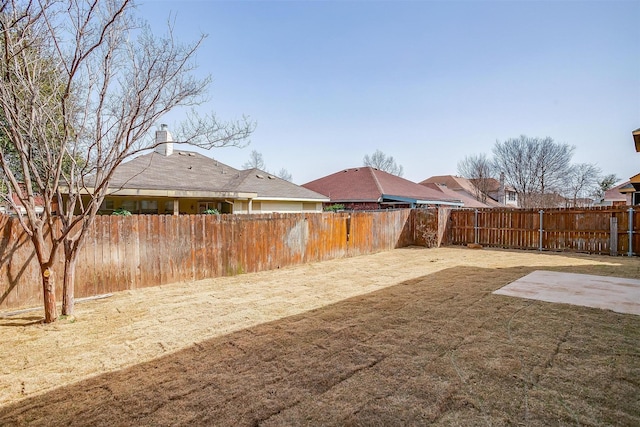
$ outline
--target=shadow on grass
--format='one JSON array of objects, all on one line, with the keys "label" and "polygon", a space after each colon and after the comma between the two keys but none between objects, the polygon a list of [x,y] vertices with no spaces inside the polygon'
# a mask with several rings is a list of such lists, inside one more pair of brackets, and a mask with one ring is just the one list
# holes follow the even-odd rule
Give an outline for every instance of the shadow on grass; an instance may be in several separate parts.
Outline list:
[{"label": "shadow on grass", "polygon": [[[379,425],[472,424],[512,425],[603,424],[640,425],[640,355],[636,347],[640,339],[640,316],[622,315],[608,311],[494,295],[490,292],[530,272],[536,268],[487,269],[463,267],[445,270],[365,295],[196,344],[178,352],[116,372],[105,374],[0,408],[0,425],[268,425]],[[598,274],[605,273],[599,265],[569,269],[549,268],[554,270]]]},{"label": "shadow on grass", "polygon": [[44,316],[22,316],[16,315],[18,316],[0,317],[0,327],[21,327],[44,323]]}]

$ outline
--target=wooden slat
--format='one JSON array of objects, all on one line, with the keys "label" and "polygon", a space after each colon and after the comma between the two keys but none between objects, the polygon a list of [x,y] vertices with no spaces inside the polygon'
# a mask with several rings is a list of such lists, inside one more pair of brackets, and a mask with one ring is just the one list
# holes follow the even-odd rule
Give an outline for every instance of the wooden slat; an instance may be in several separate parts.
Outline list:
[{"label": "wooden slat", "polygon": [[[415,244],[424,245],[435,236],[444,244],[465,245],[474,241],[474,210],[420,210],[292,214],[151,216],[143,215],[126,217],[98,216],[91,228],[79,256],[76,274],[76,296],[87,296],[161,284],[284,267],[297,264],[372,253]],[[612,252],[610,222],[613,217],[617,222],[617,255],[627,255],[630,241],[635,255],[640,254],[640,209],[634,208],[632,236],[629,240],[629,207],[599,209],[545,210],[543,241],[545,250],[608,254]],[[42,295],[38,264],[35,259],[32,245],[16,219],[0,215],[0,309],[42,304]],[[479,241],[486,246],[516,249],[539,249],[539,210],[497,209],[479,209]],[[63,252],[61,247],[55,269],[59,294],[62,287]]]}]

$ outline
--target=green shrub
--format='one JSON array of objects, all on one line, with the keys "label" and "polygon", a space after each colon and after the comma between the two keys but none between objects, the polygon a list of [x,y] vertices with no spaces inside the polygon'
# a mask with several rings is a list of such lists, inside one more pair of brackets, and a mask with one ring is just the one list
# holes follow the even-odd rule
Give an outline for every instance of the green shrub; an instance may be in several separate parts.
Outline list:
[{"label": "green shrub", "polygon": [[131,216],[132,214],[131,212],[127,210],[122,208],[117,208],[119,209],[114,210],[112,214],[112,215],[125,216]]},{"label": "green shrub", "polygon": [[219,215],[219,211],[216,209],[208,209],[204,211],[203,210],[203,214],[208,215]]},{"label": "green shrub", "polygon": [[342,204],[335,204],[328,206],[323,209],[327,212],[336,212],[344,210],[345,206]]}]

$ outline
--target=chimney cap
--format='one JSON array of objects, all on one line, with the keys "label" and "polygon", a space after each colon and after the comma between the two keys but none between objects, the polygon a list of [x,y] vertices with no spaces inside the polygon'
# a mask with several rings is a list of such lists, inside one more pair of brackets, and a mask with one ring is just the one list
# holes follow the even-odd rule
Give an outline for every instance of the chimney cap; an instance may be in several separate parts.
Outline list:
[{"label": "chimney cap", "polygon": [[163,131],[168,129],[168,125],[166,124],[161,124],[160,127],[161,131],[162,129]]}]

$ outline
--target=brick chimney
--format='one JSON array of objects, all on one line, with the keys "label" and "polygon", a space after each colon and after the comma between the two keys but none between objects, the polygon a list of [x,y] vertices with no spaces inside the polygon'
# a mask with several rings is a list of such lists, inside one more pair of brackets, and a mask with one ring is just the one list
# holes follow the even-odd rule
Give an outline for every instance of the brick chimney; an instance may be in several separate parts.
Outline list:
[{"label": "brick chimney", "polygon": [[156,131],[155,141],[156,143],[155,152],[164,156],[169,156],[173,154],[173,139],[171,134],[168,130],[168,126],[165,124],[160,124],[160,130]]}]

